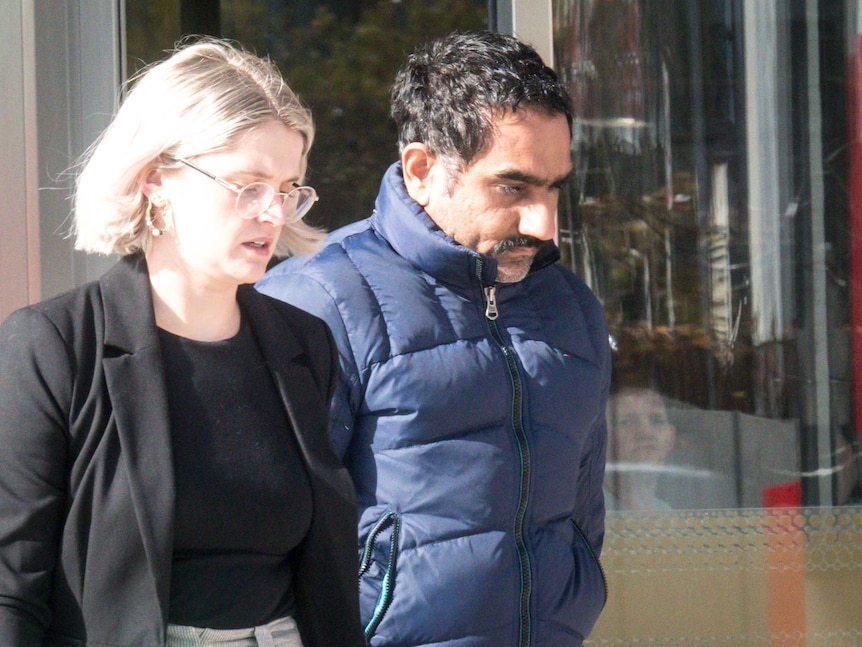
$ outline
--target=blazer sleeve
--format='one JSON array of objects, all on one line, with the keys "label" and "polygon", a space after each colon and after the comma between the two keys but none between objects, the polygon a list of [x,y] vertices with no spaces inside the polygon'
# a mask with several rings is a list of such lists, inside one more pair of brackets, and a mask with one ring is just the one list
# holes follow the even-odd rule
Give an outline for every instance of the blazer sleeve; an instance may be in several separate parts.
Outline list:
[{"label": "blazer sleeve", "polygon": [[0,645],[39,645],[50,622],[49,598],[52,587],[52,573],[57,562],[66,497],[69,404],[73,381],[71,356],[60,334],[51,321],[34,309],[28,308],[14,312],[0,327],[0,479]]}]

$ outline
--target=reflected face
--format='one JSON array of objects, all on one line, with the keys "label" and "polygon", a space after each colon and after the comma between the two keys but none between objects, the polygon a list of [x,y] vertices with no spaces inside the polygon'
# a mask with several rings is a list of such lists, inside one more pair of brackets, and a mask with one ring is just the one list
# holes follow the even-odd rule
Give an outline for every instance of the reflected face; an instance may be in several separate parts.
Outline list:
[{"label": "reflected face", "polygon": [[659,394],[649,389],[626,389],[610,396],[607,413],[610,449],[617,462],[649,464],[663,464],[673,446],[675,434],[675,427],[669,422],[665,406]]},{"label": "reflected face", "polygon": [[498,265],[497,281],[503,283],[517,282],[525,277],[540,246],[555,236],[557,206],[560,190],[572,170],[569,127],[564,115],[551,116],[529,109],[520,109],[495,120],[495,134],[489,147],[473,160],[464,170],[452,171],[438,160],[436,172],[425,209],[434,222],[450,237],[462,245],[495,258]]}]

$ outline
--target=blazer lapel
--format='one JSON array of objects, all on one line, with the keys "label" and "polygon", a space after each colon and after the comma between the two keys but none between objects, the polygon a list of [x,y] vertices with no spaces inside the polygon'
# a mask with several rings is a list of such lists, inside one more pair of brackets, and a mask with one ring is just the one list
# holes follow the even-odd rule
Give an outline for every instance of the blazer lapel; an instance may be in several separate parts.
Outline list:
[{"label": "blazer lapel", "polygon": [[292,425],[301,450],[309,467],[317,472],[317,457],[323,455],[317,443],[328,442],[327,415],[329,404],[326,393],[327,385],[318,383],[308,364],[309,359],[303,350],[296,337],[279,312],[266,303],[265,298],[249,286],[241,286],[237,296],[250,321],[258,343],[272,375]]},{"label": "blazer lapel", "polygon": [[132,502],[139,524],[147,561],[150,565],[163,618],[167,619],[173,541],[174,485],[169,416],[163,366],[153,311],[152,298],[145,259],[141,254],[123,259],[100,280],[105,316],[105,354],[103,362],[107,385],[128,472]]}]

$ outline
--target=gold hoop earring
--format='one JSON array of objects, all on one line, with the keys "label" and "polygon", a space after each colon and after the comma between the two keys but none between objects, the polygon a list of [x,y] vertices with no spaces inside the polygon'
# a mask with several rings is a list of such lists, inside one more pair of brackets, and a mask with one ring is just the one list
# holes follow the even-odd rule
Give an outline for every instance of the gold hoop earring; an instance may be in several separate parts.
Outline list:
[{"label": "gold hoop earring", "polygon": [[170,228],[170,205],[165,205],[161,215],[164,222],[164,228],[158,228],[155,223],[152,211],[153,207],[156,202],[160,203],[156,206],[162,206],[160,199],[156,198],[154,199],[148,199],[148,203],[146,211],[146,222],[150,229],[151,234],[155,237],[161,236],[167,233]]}]

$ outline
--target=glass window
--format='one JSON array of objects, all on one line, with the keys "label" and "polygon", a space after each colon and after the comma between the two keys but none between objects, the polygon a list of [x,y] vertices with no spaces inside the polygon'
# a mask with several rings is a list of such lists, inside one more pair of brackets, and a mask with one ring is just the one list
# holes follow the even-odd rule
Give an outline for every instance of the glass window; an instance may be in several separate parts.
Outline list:
[{"label": "glass window", "polygon": [[206,33],[233,39],[262,55],[270,55],[289,83],[313,112],[317,129],[315,142],[310,155],[307,181],[316,188],[321,198],[307,220],[329,230],[370,215],[384,171],[398,157],[396,134],[388,113],[389,87],[406,53],[419,41],[457,29],[486,28],[488,19],[486,0],[426,0],[408,3],[397,0],[221,0],[166,0],[159,2],[126,0],[127,66],[131,74],[145,64],[162,58],[184,33]]},{"label": "glass window", "polygon": [[614,387],[608,411],[609,447],[606,492],[610,510],[604,559],[611,586],[610,600],[593,638],[594,644],[836,644],[861,644],[862,515],[859,461],[860,385],[853,389],[853,370],[862,364],[860,313],[851,316],[851,304],[860,291],[860,256],[849,252],[859,241],[859,207],[854,207],[859,150],[847,109],[859,99],[850,82],[858,73],[856,4],[806,0],[553,0],[555,65],[573,93],[575,175],[560,206],[560,241],[565,261],[591,285],[605,307],[614,350]]}]

